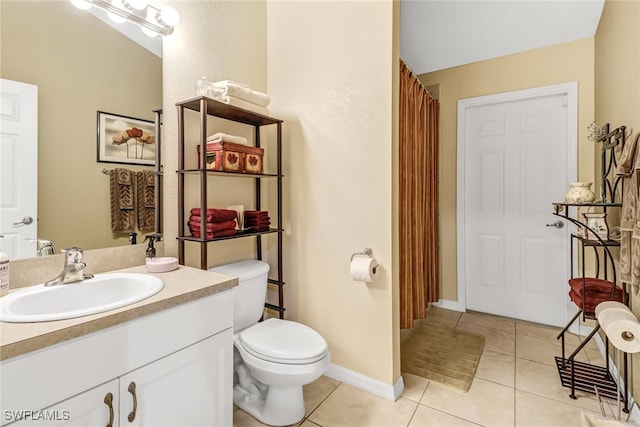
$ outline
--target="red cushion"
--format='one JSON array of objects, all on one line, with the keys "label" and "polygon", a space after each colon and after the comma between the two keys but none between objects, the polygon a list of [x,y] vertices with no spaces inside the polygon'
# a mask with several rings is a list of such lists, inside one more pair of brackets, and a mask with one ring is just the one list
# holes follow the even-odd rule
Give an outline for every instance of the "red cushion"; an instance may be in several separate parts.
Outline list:
[{"label": "red cushion", "polygon": [[[582,288],[584,283],[586,292],[599,292],[606,293],[610,294],[613,286],[615,286],[612,282],[603,279],[587,277],[585,278],[574,278],[569,280],[569,285],[571,289],[580,294],[582,294]],[[622,289],[617,286],[616,293],[622,295]]]},{"label": "red cushion", "polygon": [[[581,293],[576,292],[572,289],[569,293],[570,298],[579,308],[588,313],[595,313],[595,308],[599,303],[612,300],[610,297],[610,292],[606,293],[600,292],[588,292],[586,298],[586,302],[583,306],[583,299]],[[616,296],[615,294],[613,300],[614,301],[622,302],[622,293],[620,288],[616,288],[620,290],[620,293],[616,292]]]}]

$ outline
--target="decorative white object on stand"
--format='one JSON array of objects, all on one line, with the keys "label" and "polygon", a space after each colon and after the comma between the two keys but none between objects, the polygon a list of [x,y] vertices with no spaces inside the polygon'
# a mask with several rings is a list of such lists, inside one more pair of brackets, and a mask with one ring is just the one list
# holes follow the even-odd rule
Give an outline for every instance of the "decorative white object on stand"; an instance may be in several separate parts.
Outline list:
[{"label": "decorative white object on stand", "polygon": [[230,205],[226,207],[229,210],[234,210],[237,212],[236,223],[236,230],[245,230],[244,223],[244,205]]},{"label": "decorative white object on stand", "polygon": [[589,203],[595,201],[595,195],[590,188],[592,184],[591,182],[573,182],[569,184],[569,188],[565,196],[564,201],[566,203]]},{"label": "decorative white object on stand", "polygon": [[607,213],[597,213],[587,212],[582,214],[584,219],[583,223],[587,226],[583,230],[583,237],[587,239],[593,240],[597,240],[597,237],[594,236],[594,233],[603,240],[609,240],[609,230],[608,225],[606,221]]}]

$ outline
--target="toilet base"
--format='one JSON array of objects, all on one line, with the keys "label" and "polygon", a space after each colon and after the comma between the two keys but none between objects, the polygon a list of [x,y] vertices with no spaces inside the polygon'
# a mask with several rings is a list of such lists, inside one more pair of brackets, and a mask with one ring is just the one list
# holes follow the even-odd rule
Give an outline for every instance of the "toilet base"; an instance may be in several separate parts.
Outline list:
[{"label": "toilet base", "polygon": [[270,386],[265,394],[258,394],[247,392],[238,383],[234,388],[234,404],[251,415],[259,421],[265,424],[273,426],[285,426],[297,423],[302,420],[305,414],[305,409],[302,386],[282,387]]}]

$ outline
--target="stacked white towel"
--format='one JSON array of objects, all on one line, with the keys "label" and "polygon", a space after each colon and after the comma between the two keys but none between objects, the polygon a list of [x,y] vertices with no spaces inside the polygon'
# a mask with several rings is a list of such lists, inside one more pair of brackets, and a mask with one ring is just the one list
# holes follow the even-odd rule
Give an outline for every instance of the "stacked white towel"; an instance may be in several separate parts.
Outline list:
[{"label": "stacked white towel", "polygon": [[270,102],[270,98],[268,94],[253,90],[248,85],[228,80],[224,80],[213,83],[216,94],[214,98],[228,104],[264,115],[268,115],[269,111],[267,107]]},{"label": "stacked white towel", "polygon": [[211,135],[207,138],[207,142],[215,143],[228,142],[245,145],[248,145],[248,142],[246,138],[239,136],[231,135],[223,133],[216,133]]}]

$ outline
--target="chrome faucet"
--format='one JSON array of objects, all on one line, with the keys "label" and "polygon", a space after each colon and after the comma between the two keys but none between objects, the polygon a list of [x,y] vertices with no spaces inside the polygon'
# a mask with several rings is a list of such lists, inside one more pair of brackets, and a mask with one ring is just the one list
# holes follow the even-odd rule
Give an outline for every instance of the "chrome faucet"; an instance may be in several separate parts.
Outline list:
[{"label": "chrome faucet", "polygon": [[61,250],[65,253],[65,264],[62,272],[54,278],[44,283],[45,286],[49,286],[76,282],[91,278],[94,276],[83,272],[86,265],[83,261],[83,250],[77,246]]}]

